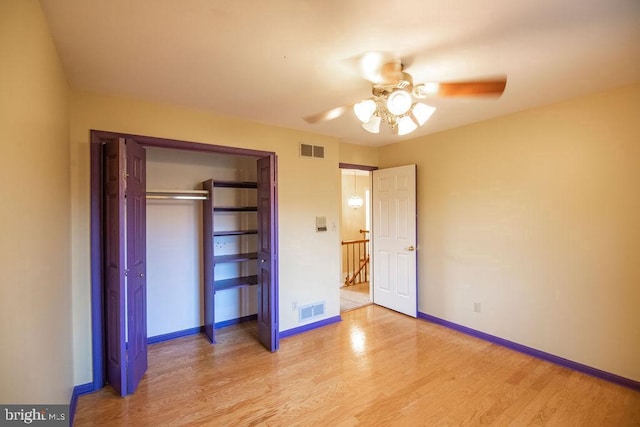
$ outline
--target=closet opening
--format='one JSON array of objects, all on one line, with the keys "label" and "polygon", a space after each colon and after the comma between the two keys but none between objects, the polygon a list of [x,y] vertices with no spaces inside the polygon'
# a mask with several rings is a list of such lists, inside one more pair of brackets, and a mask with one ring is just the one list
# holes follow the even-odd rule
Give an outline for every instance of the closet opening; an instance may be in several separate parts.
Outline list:
[{"label": "closet opening", "polygon": [[[258,340],[271,351],[277,350],[279,343],[278,331],[277,208],[276,153],[101,131],[91,131],[91,291],[93,371],[93,389],[103,388],[106,381],[113,384],[112,347],[116,347],[126,369],[126,350],[131,347],[128,336],[133,336],[129,326],[137,322],[144,331],[146,359],[146,344],[200,332],[215,344],[215,329],[244,321],[256,321]],[[118,240],[125,249],[130,246],[129,237],[114,237],[107,227],[113,215],[114,198],[104,199],[105,177],[109,169],[114,169],[105,157],[103,147],[118,141],[126,152],[126,144],[144,147],[143,166],[146,170],[146,197],[142,228],[146,245],[145,296],[146,312],[144,316],[134,310],[128,316],[145,317],[134,322],[120,311],[118,316],[126,331],[119,331],[121,344],[113,335],[113,297],[105,298],[105,289],[113,279],[104,272],[112,268],[109,241]],[[118,389],[123,396],[134,391],[135,385]],[[120,267],[126,290],[126,260]],[[124,294],[120,299],[122,306],[128,307]],[[118,203],[125,205],[129,202],[125,196]],[[121,379],[126,383],[126,376],[123,372]]]},{"label": "closet opening", "polygon": [[[146,178],[147,198],[146,202],[147,274],[147,336],[149,344],[197,332],[205,332],[207,325],[214,325],[214,329],[237,323],[257,320],[257,269],[257,198],[256,185],[257,157],[236,156],[148,147],[146,151]],[[205,295],[205,283],[209,280],[217,284],[215,295]],[[213,319],[204,319],[208,311],[204,307],[212,302]],[[209,337],[215,332],[211,330],[206,332]]]}]

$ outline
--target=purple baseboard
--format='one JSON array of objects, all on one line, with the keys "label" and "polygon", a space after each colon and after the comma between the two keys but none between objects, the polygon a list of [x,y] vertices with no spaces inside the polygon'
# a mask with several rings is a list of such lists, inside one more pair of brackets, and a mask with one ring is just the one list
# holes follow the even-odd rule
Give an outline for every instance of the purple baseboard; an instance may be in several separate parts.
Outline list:
[{"label": "purple baseboard", "polygon": [[[203,333],[205,329],[205,326],[196,327],[150,337],[147,338],[147,344],[153,344],[187,336]],[[257,320],[257,313],[252,315],[244,316],[239,318],[231,319],[215,323],[215,328],[217,329],[241,323]]]},{"label": "purple baseboard", "polygon": [[72,395],[70,400],[69,409],[69,426],[73,426],[73,423],[77,406],[77,401],[79,396],[85,394],[90,393],[94,391],[94,386],[93,382],[89,383],[75,386],[72,392]]},{"label": "purple baseboard", "polygon": [[251,314],[253,315],[249,315],[238,318],[228,320],[215,323],[215,328],[218,329],[237,324],[247,322],[253,321],[257,321],[257,314]]},{"label": "purple baseboard", "polygon": [[295,328],[280,332],[280,338],[289,337],[295,335],[312,330],[317,328],[341,321],[341,316],[335,316],[330,318],[329,318]]},{"label": "purple baseboard", "polygon": [[153,344],[170,340],[182,337],[196,334],[200,333],[204,331],[204,326],[199,326],[201,327],[196,327],[187,329],[165,334],[149,337],[147,339],[147,344]]},{"label": "purple baseboard", "polygon": [[565,367],[580,372],[621,385],[635,390],[640,392],[640,382],[601,370],[573,361],[520,344],[492,335],[470,328],[424,313],[418,312],[418,318],[447,327],[452,329],[519,352]]}]

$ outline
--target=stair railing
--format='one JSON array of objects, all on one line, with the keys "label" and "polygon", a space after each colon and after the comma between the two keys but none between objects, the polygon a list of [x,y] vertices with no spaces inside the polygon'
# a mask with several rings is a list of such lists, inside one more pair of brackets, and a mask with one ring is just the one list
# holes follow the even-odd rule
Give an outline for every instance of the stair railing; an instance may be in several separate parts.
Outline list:
[{"label": "stair railing", "polygon": [[[370,260],[369,251],[369,239],[363,239],[342,241],[341,243],[346,256],[343,258],[346,259],[346,275],[344,285],[348,286],[369,281],[369,264]],[[365,230],[361,230],[359,231],[365,235],[369,232]]]}]

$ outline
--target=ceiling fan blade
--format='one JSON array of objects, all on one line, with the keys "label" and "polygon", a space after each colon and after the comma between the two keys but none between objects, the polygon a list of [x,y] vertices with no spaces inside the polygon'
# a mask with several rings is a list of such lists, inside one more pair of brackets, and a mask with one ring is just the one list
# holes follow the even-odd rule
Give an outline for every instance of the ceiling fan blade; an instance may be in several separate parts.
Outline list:
[{"label": "ceiling fan blade", "polygon": [[437,85],[437,91],[434,95],[442,97],[457,97],[480,96],[501,96],[505,89],[507,81],[506,77],[501,79],[461,82],[439,83]]},{"label": "ceiling fan blade", "polygon": [[304,117],[304,120],[308,123],[313,124],[321,122],[326,121],[332,120],[339,117],[343,115],[350,106],[346,105],[344,106],[337,107],[318,113],[314,114],[310,116]]}]

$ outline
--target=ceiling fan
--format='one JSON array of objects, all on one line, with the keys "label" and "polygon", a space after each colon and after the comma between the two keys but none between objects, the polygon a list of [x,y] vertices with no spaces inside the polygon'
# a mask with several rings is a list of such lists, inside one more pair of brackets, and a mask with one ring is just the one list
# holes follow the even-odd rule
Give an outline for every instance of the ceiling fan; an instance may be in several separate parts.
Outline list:
[{"label": "ceiling fan", "polygon": [[408,134],[424,124],[436,109],[421,101],[429,97],[450,97],[501,96],[506,86],[506,77],[496,78],[488,80],[477,80],[457,82],[429,82],[414,84],[412,76],[406,72],[403,61],[378,52],[371,52],[360,57],[360,67],[364,78],[372,82],[372,97],[358,102],[330,109],[304,118],[310,124],[334,119],[344,114],[349,108],[353,108],[355,115],[361,122],[364,129],[372,133],[380,133],[380,123],[384,122],[398,135]]}]

